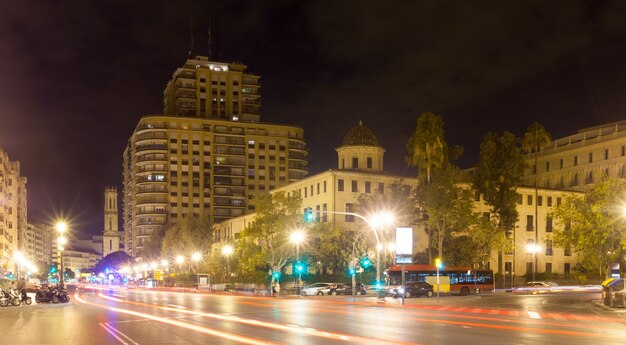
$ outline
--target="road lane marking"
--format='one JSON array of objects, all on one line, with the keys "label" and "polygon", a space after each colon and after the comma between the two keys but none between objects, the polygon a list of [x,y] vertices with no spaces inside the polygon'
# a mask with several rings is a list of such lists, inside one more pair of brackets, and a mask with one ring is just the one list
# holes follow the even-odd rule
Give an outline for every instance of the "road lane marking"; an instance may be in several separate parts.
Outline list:
[{"label": "road lane marking", "polygon": [[528,313],[529,317],[530,317],[534,319],[542,319],[542,318],[539,313],[538,313],[534,311],[528,311]]},{"label": "road lane marking", "polygon": [[171,304],[166,304],[166,305],[177,308],[182,309],[187,309],[183,306],[182,306]]},{"label": "road lane marking", "polygon": [[[206,313],[154,305],[145,303],[119,300],[105,295],[99,294],[98,296],[106,299],[133,305],[146,306],[159,309],[198,316],[200,316],[245,324],[274,329],[286,332],[302,333],[314,336],[349,342],[362,343],[370,343],[374,342],[378,344],[399,344],[396,342],[391,342],[376,338],[372,338],[352,335],[341,333],[329,332],[296,326],[267,322],[254,319],[248,319],[239,317],[235,317],[222,314]],[[119,309],[121,313],[126,311],[132,315],[136,315],[134,311],[123,309],[116,308],[84,301],[76,295],[74,296],[81,302],[95,305],[112,310]],[[403,343],[406,344],[415,344],[413,343]]]},{"label": "road lane marking", "polygon": [[[107,328],[115,332],[121,336],[125,338],[134,345],[139,345],[139,343],[138,343],[125,334],[120,331],[107,322],[103,325],[107,327]],[[101,324],[102,326],[102,323]]]},{"label": "road lane marking", "polygon": [[106,327],[103,323],[99,323],[101,327],[102,327],[110,334],[120,342],[121,344],[126,345],[131,345],[129,344],[119,337],[111,330]]},{"label": "road lane marking", "polygon": [[113,293],[112,295],[118,297],[123,297],[121,298],[125,297],[125,296],[118,294]]}]

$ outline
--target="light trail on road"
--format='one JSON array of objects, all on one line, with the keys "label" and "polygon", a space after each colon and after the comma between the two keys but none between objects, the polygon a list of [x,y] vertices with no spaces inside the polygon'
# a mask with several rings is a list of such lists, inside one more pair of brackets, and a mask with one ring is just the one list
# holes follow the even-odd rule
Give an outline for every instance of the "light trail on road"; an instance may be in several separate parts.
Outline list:
[{"label": "light trail on road", "polygon": [[[254,326],[268,328],[287,332],[291,332],[347,342],[360,343],[395,344],[417,344],[405,342],[407,343],[390,342],[380,339],[372,338],[319,330],[312,328],[266,322],[254,319],[248,319],[235,316],[229,316],[220,314],[199,312],[188,310],[182,310],[179,308],[165,307],[141,302],[127,301],[97,293],[99,297],[115,302],[146,307],[168,311],[189,315],[205,317]],[[95,303],[87,302],[82,299],[78,300],[82,302],[110,309],[117,312],[120,309]]]}]

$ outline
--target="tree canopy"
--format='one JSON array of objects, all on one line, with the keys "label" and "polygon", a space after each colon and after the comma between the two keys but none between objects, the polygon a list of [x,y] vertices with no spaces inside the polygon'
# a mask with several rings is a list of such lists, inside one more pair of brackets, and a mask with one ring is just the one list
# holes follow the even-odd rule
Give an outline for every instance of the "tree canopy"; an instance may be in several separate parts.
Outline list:
[{"label": "tree canopy", "polygon": [[212,225],[209,219],[208,215],[190,215],[183,218],[176,223],[170,226],[165,232],[161,246],[161,254],[166,257],[174,257],[180,255],[189,255],[194,252],[201,252],[206,254],[210,248],[213,241],[213,232]]},{"label": "tree canopy", "polygon": [[626,225],[626,217],[624,213],[624,195],[626,195],[626,179],[604,178],[585,194],[570,194],[564,197],[563,202],[555,207],[552,212],[554,219],[558,221],[559,226],[554,233],[555,244],[564,248],[571,248],[577,255],[580,266],[586,271],[603,273],[608,276],[608,267],[611,262],[620,262],[626,252],[626,236],[624,232]]},{"label": "tree canopy", "polygon": [[132,257],[127,254],[126,252],[122,251],[118,251],[109,254],[106,256],[96,264],[95,271],[97,273],[105,273],[108,271],[119,271],[122,266],[128,264],[132,261]]},{"label": "tree canopy", "polygon": [[299,196],[290,196],[283,192],[278,192],[273,194],[265,193],[257,195],[254,201],[256,212],[254,221],[243,230],[237,244],[236,251],[240,270],[244,272],[250,272],[270,269],[274,271],[281,271],[285,264],[295,256],[295,246],[290,240],[290,234],[298,228],[303,218],[301,210],[303,202]]}]

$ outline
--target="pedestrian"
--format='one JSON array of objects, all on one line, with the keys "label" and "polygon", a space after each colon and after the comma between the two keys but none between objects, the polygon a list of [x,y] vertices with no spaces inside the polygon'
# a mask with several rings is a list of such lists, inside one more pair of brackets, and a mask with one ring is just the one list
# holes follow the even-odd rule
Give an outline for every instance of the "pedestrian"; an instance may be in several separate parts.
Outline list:
[{"label": "pedestrian", "polygon": [[280,286],[279,282],[276,282],[275,286],[276,296],[279,296],[280,294]]}]

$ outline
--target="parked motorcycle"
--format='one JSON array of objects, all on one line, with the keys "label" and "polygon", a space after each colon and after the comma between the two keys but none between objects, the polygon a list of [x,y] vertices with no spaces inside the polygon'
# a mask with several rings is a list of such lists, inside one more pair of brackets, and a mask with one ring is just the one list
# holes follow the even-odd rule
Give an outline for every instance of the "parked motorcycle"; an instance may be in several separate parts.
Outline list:
[{"label": "parked motorcycle", "polygon": [[13,289],[10,289],[9,292],[9,300],[13,305],[18,306],[21,304],[21,300],[20,295],[17,290]]},{"label": "parked motorcycle", "polygon": [[54,288],[47,289],[45,288],[37,291],[35,297],[35,301],[38,303],[50,302],[55,303],[59,303],[60,300]]},{"label": "parked motorcycle", "polygon": [[0,306],[2,307],[6,307],[10,303],[10,298],[9,294],[2,290],[0,290]]}]

